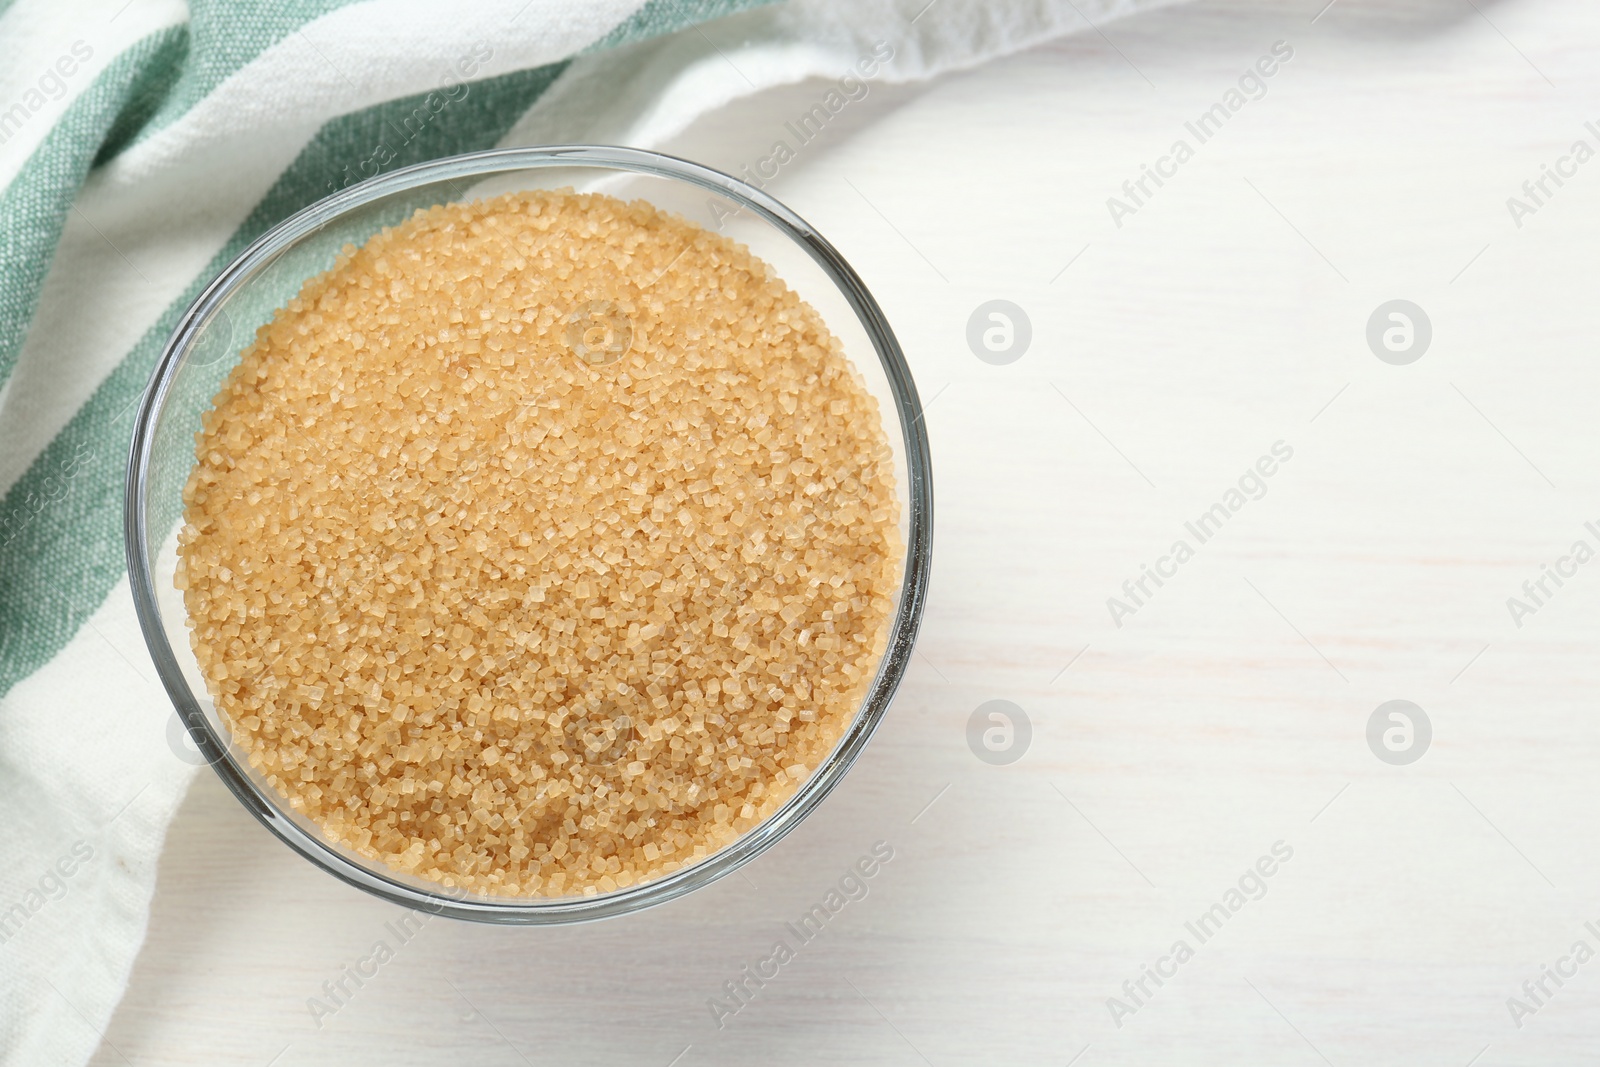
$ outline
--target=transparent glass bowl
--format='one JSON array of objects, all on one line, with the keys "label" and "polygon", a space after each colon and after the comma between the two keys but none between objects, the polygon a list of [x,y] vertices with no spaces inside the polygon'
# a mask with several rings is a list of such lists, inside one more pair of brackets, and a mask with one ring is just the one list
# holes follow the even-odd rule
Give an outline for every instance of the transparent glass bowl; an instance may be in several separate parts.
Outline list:
[{"label": "transparent glass bowl", "polygon": [[[661,154],[619,147],[567,146],[479,152],[405,168],[340,191],[294,215],[262,236],[212,282],[186,312],[164,350],[138,411],[126,482],[125,535],[130,581],[139,621],[160,677],[197,748],[237,798],[273,833],[306,858],[345,882],[407,907],[478,921],[519,924],[570,922],[625,913],[680,896],[728,874],[778,841],[822,802],[857,758],[882,718],[908,665],[925,600],[931,559],[932,501],[929,447],[917,392],[898,343],[874,298],[838,252],[798,215],[756,188],[706,167]],[[566,186],[647,201],[743,243],[821,314],[877,398],[884,418],[897,417],[900,433],[889,430],[902,515],[903,581],[884,656],[865,698],[831,754],[773,816],[710,856],[655,880],[597,895],[554,898],[473,895],[400,872],[329,840],[252,768],[210,699],[191,650],[183,598],[173,584],[182,489],[194,462],[194,435],[218,388],[259,326],[298,293],[305,280],[331,267],[341,247],[363,241],[421,208],[522,190]]]}]

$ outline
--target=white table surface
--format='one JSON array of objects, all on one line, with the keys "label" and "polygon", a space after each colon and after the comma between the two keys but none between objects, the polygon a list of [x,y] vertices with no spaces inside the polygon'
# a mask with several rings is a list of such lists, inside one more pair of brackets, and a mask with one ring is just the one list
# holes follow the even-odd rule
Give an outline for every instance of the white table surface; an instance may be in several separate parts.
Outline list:
[{"label": "white table surface", "polygon": [[[1355,0],[1261,3],[1169,9],[919,88],[875,87],[772,185],[856,264],[897,327],[929,407],[937,496],[935,579],[917,659],[882,730],[842,787],[811,820],[745,871],[678,902],[624,919],[561,929],[503,929],[433,920],[319,1030],[306,1003],[377,941],[400,910],[336,883],[275,842],[203,771],[170,832],[145,949],[95,1064],[549,1063],[1218,1064],[1577,1064],[1600,1039],[1600,960],[1586,963],[1517,1027],[1506,1001],[1600,923],[1596,622],[1600,564],[1584,567],[1518,628],[1505,603],[1600,519],[1596,267],[1600,235],[1600,159],[1587,163],[1518,229],[1505,202],[1600,119],[1600,10],[1582,0]],[[895,858],[720,1031],[706,1005],[879,839]],[[1116,228],[1104,203],[1280,39],[1295,57],[1134,215]],[[1294,457],[1121,628],[1105,603],[1281,439]],[[763,155],[781,124],[820,94],[815,84],[767,94],[706,118],[667,149],[731,169]],[[968,314],[991,297],[1015,301],[1032,318],[1032,347],[1007,367],[979,362],[964,341]],[[1405,367],[1380,362],[1364,340],[1368,315],[1394,297],[1420,304],[1434,327],[1429,351]],[[1431,748],[1409,767],[1380,762],[1364,737],[1372,710],[1396,697],[1420,704],[1434,727]],[[1024,707],[1034,736],[1019,762],[991,767],[967,749],[967,718],[991,698]],[[1279,840],[1294,854],[1207,944],[1185,930]],[[1195,955],[1118,1027],[1106,1002],[1182,937]]]}]

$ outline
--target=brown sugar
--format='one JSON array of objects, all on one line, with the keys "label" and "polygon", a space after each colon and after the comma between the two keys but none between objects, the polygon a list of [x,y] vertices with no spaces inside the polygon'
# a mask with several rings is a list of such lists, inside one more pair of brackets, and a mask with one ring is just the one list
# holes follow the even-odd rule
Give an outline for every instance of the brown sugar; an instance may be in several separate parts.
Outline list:
[{"label": "brown sugar", "polygon": [[824,759],[855,715],[884,650],[902,565],[892,453],[875,402],[818,315],[742,246],[637,200],[545,190],[428,209],[352,248],[260,329],[203,418],[179,542],[179,570],[198,663],[221,714],[258,773],[333,840],[406,873],[475,892],[529,896],[596,894],[648,880],[702,859],[771,815]]}]

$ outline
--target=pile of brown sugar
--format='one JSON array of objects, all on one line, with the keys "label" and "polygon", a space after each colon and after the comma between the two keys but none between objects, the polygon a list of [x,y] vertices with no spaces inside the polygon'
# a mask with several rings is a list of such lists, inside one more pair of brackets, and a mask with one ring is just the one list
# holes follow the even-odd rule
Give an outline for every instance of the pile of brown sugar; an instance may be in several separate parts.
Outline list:
[{"label": "pile of brown sugar", "polygon": [[475,892],[556,897],[612,891],[697,862],[769,816],[828,754],[857,711],[885,648],[902,558],[891,450],[875,402],[818,315],[742,246],[641,202],[567,191],[522,193],[422,211],[344,255],[261,328],[205,415],[185,499],[179,570],[196,654],[215,702],[255,768],[332,839],[402,871]]}]

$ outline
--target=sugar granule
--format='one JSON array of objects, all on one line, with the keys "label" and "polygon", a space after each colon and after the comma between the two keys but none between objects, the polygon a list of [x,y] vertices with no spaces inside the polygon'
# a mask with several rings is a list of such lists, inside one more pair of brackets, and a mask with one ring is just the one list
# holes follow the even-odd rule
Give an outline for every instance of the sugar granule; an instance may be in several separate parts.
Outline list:
[{"label": "sugar granule", "polygon": [[179,572],[196,657],[215,703],[255,769],[331,839],[406,873],[475,892],[528,896],[592,895],[648,880],[702,859],[770,816],[826,757],[857,710],[885,649],[902,564],[892,454],[875,401],[818,315],[742,246],[642,202],[542,190],[431,208],[345,252],[258,332],[202,419],[179,540]]}]

